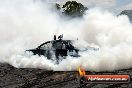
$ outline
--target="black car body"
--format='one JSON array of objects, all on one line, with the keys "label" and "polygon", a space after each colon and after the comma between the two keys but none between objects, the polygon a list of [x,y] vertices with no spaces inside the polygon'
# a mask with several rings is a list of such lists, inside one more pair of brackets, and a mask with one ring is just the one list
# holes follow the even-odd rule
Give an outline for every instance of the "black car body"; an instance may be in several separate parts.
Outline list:
[{"label": "black car body", "polygon": [[50,41],[48,41],[42,44],[35,49],[26,50],[26,51],[30,51],[33,52],[34,55],[37,55],[35,54],[39,55],[43,55],[49,59],[53,59],[52,58],[54,54],[56,58],[59,59],[59,57],[67,57],[65,56],[79,57],[78,51],[80,50],[76,48],[73,46],[73,41],[71,40],[61,40],[63,39],[56,40],[54,37],[54,40]]}]

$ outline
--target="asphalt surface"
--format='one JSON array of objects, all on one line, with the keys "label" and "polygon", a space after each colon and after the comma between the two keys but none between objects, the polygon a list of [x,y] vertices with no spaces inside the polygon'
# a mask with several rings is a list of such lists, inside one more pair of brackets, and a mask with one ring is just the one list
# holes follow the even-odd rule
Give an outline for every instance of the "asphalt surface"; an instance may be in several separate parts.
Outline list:
[{"label": "asphalt surface", "polygon": [[[131,83],[121,84],[122,83],[114,84],[88,84],[85,86],[81,86],[78,79],[78,72],[76,71],[65,72],[53,71],[47,71],[43,69],[31,68],[15,68],[12,66],[8,64],[0,64],[0,88],[132,88],[132,81],[129,82]],[[113,72],[87,72],[85,73],[92,74],[130,74],[131,78],[132,76],[132,69],[126,69],[122,70],[118,70]]]}]

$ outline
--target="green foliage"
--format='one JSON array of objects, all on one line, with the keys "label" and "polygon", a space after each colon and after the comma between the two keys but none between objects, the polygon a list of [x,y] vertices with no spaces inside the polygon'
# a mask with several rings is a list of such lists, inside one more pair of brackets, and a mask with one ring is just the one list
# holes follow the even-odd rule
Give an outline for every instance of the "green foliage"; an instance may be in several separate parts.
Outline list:
[{"label": "green foliage", "polygon": [[77,3],[76,1],[67,1],[61,8],[59,4],[56,4],[56,8],[59,10],[63,9],[63,12],[62,13],[68,16],[73,17],[79,17],[83,15],[84,13],[88,8],[83,6],[81,3]]},{"label": "green foliage", "polygon": [[125,10],[121,12],[120,15],[127,15],[128,16],[130,21],[132,22],[132,10]]},{"label": "green foliage", "polygon": [[59,4],[56,4],[57,11],[58,10],[62,9],[61,8]]}]

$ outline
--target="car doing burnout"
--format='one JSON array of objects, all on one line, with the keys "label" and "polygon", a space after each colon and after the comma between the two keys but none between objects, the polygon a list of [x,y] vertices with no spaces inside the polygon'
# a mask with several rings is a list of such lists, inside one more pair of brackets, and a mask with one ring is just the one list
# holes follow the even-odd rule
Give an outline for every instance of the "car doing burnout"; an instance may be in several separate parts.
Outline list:
[{"label": "car doing burnout", "polygon": [[32,52],[35,56],[36,54],[39,55],[43,55],[49,59],[53,59],[52,58],[54,54],[56,58],[58,61],[59,57],[73,56],[71,57],[79,57],[80,55],[78,53],[79,49],[75,48],[73,45],[73,40],[62,40],[63,36],[64,35],[60,35],[58,38],[58,40],[56,40],[56,36],[54,36],[54,40],[50,41],[48,41],[44,43],[37,47],[37,48],[33,49],[25,50],[28,51]]}]

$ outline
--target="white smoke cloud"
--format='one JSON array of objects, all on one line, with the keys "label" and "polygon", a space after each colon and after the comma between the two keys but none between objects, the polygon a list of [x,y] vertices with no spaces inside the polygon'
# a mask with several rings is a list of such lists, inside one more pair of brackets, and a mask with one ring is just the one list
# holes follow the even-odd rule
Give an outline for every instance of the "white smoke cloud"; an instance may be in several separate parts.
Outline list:
[{"label": "white smoke cloud", "polygon": [[[98,10],[97,8],[89,10],[87,12],[83,18],[81,19],[66,20],[59,16],[52,7],[52,6],[46,3],[38,2],[34,2],[31,0],[27,2],[28,1],[12,0],[14,1],[7,0],[3,2],[1,3],[3,3],[0,7],[0,62],[5,63],[5,62],[19,68],[27,68],[25,67],[37,68],[57,70],[75,70],[80,66],[81,66],[87,70],[101,71],[108,70],[114,70],[118,69],[131,68],[132,66],[132,25],[129,21],[127,16],[118,16],[118,17],[106,11]],[[67,39],[74,39],[79,38],[78,42],[85,46],[90,45],[94,45],[99,47],[99,51],[96,51],[90,50],[86,52],[80,52],[81,57],[76,58],[70,57],[68,57],[60,62],[57,66],[53,61],[45,59],[47,58],[43,56],[40,56],[42,57],[36,55],[36,56],[29,54],[25,54],[25,50],[28,49],[35,48],[40,44],[48,40],[52,40],[52,38],[54,34],[64,34],[64,38]]]}]

